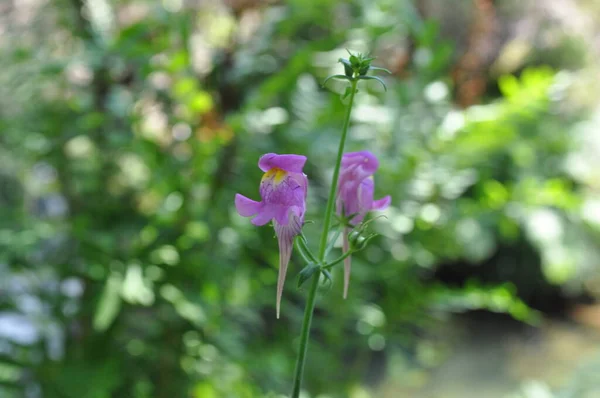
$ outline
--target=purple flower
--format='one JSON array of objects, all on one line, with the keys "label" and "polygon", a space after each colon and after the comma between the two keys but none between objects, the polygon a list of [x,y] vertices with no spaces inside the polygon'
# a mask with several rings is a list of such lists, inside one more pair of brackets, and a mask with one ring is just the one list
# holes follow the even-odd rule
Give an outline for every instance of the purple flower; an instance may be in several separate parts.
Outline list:
[{"label": "purple flower", "polygon": [[257,226],[265,225],[272,220],[278,240],[280,258],[277,291],[276,314],[279,319],[280,304],[287,268],[291,255],[294,237],[300,233],[304,222],[308,181],[302,170],[307,159],[305,156],[290,154],[280,155],[272,153],[264,154],[259,160],[258,167],[265,172],[262,178],[259,191],[262,200],[258,202],[250,199],[240,194],[236,194],[235,201],[236,209],[241,216],[247,217],[256,216],[250,221]]},{"label": "purple flower", "polygon": [[[351,226],[361,223],[367,213],[372,210],[382,210],[388,207],[391,201],[391,197],[387,196],[378,200],[374,200],[374,184],[373,175],[378,168],[379,164],[378,160],[371,152],[365,151],[360,151],[343,154],[338,185],[337,210],[338,214],[345,216],[355,214],[350,221]],[[344,261],[344,291],[343,295],[346,299],[348,289],[351,267],[351,260],[348,256]],[[343,252],[346,253],[349,249],[348,235],[350,231],[350,227],[346,227],[343,236]]]}]

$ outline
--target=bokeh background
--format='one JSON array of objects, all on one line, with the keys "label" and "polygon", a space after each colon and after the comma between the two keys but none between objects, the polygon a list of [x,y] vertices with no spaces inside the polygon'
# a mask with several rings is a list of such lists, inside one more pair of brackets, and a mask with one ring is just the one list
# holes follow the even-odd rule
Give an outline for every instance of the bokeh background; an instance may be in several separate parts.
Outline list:
[{"label": "bokeh background", "polygon": [[335,271],[333,285],[320,289],[306,371],[306,397],[529,398],[600,398],[600,199],[599,2],[594,0],[352,0],[272,0],[3,0],[0,4],[0,397],[13,398],[281,397],[289,393],[306,291],[295,287],[300,261],[292,259],[279,320],[274,319],[277,249],[272,228],[256,228],[234,211],[235,192],[258,198],[258,156],[267,152],[306,154],[310,184],[307,234],[312,245],[317,240],[344,113],[342,81],[320,85],[327,75],[343,71],[337,60],[349,50],[373,53],[376,65],[390,69],[386,92],[375,82],[360,83],[347,150],[369,149],[380,157],[376,196],[393,195],[393,205],[371,227],[381,235],[354,260],[350,297],[342,300],[340,270]]}]

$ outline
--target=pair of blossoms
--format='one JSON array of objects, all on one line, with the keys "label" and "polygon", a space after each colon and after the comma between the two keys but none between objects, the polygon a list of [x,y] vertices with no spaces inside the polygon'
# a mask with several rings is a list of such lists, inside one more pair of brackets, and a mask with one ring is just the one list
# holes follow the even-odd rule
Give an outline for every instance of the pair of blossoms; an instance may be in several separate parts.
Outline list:
[{"label": "pair of blossoms", "polygon": [[[260,185],[261,202],[252,200],[240,194],[236,194],[235,205],[239,215],[246,217],[254,217],[251,221],[254,225],[263,226],[272,220],[278,241],[280,259],[277,292],[277,318],[279,318],[280,302],[288,264],[290,260],[295,236],[301,233],[305,215],[308,180],[303,171],[307,158],[301,155],[267,153],[259,159],[258,166],[264,173]],[[360,224],[370,210],[382,210],[388,207],[392,198],[388,196],[374,201],[374,186],[373,175],[380,165],[375,155],[367,151],[344,153],[342,158],[337,190],[336,204],[338,216],[348,217],[343,239],[343,250],[345,254],[349,249],[348,235],[350,231],[349,227]],[[344,260],[344,299],[347,294],[350,275],[350,256]]]}]

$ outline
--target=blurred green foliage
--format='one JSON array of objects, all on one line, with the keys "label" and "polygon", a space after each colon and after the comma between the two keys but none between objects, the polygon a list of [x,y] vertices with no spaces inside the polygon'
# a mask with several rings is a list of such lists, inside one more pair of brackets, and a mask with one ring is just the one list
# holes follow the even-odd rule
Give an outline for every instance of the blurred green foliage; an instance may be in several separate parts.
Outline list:
[{"label": "blurred green foliage", "polygon": [[[337,59],[348,49],[370,52],[395,75],[386,78],[387,93],[375,82],[363,82],[358,96],[347,150],[370,149],[383,159],[376,180],[379,195],[392,194],[393,206],[372,227],[382,235],[355,261],[349,300],[342,300],[338,272],[332,288],[323,287],[317,308],[306,374],[308,391],[327,392],[332,397],[348,397],[362,385],[372,385],[384,377],[387,352],[400,353],[417,366],[428,365],[415,350],[420,339],[435,337],[448,314],[478,309],[508,313],[517,320],[536,324],[548,298],[598,295],[599,218],[598,179],[585,167],[586,107],[570,100],[578,72],[533,66],[489,81],[500,90],[481,99],[485,105],[457,108],[452,70],[457,57],[452,40],[442,38],[435,22],[425,20],[409,1],[347,2],[328,0],[308,6],[305,0],[274,4],[232,0],[220,5],[178,0],[151,1],[61,0],[11,6],[27,23],[4,19],[0,44],[0,395],[8,397],[234,397],[278,396],[289,389],[305,294],[286,284],[281,321],[274,320],[277,246],[270,228],[256,228],[234,212],[233,194],[256,195],[260,173],[255,162],[265,152],[307,154],[310,183],[307,237],[318,231],[344,110],[342,81],[319,85],[328,74],[341,72]],[[412,54],[401,68],[394,55],[406,51]],[[301,268],[293,260],[289,280]]]}]

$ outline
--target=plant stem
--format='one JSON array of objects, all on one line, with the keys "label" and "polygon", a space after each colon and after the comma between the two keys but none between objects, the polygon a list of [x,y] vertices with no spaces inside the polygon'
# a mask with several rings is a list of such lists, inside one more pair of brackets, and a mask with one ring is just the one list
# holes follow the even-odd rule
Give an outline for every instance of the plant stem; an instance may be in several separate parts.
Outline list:
[{"label": "plant stem", "polygon": [[345,119],[339,146],[332,182],[330,189],[326,210],[324,224],[321,239],[318,260],[323,261],[325,257],[325,253],[327,246],[328,233],[330,228],[332,215],[334,207],[335,200],[340,169],[347,133],[349,125],[351,112],[356,91],[357,80],[353,80],[351,83],[351,89],[350,98]]},{"label": "plant stem", "polygon": [[[325,259],[328,237],[335,200],[340,169],[348,129],[350,120],[350,116],[356,91],[357,80],[352,80],[350,97],[342,132],[332,181],[327,204],[318,258],[321,264]],[[304,314],[300,342],[299,351],[297,359],[291,398],[298,398],[300,393],[307,351],[311,325],[321,271],[313,274]]]},{"label": "plant stem", "polygon": [[308,345],[311,324],[316,298],[316,294],[319,282],[320,275],[320,271],[313,274],[309,293],[304,314],[303,323],[300,339],[300,343],[295,372],[292,394],[292,398],[298,398],[300,393]]},{"label": "plant stem", "polygon": [[329,263],[322,266],[322,269],[326,269],[326,270],[330,269],[334,266],[341,262],[345,259],[355,253],[354,252],[354,251],[349,250],[341,256],[335,260]]}]

